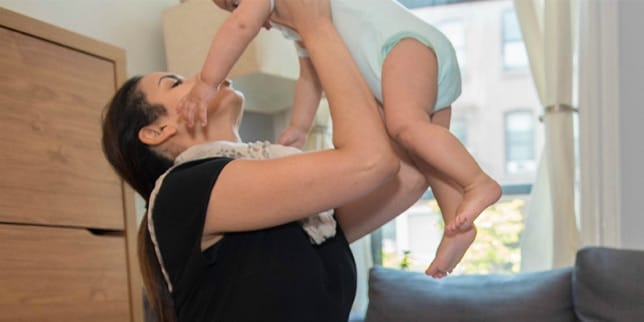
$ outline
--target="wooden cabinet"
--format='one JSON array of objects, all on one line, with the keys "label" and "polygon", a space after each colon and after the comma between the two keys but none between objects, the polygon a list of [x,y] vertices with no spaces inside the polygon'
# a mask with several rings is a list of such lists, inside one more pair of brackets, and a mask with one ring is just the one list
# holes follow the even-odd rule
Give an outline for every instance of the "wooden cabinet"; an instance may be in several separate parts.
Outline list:
[{"label": "wooden cabinet", "polygon": [[117,87],[125,78],[125,53],[121,49],[0,8],[0,321],[142,321],[141,284],[136,258],[136,223],[134,207],[134,193],[116,176],[103,156],[100,142],[102,110]]}]

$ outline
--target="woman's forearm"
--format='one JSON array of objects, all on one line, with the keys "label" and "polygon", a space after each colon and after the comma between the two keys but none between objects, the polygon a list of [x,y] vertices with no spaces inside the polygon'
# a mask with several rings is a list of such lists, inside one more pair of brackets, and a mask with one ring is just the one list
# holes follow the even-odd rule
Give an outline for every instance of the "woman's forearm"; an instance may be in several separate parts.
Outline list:
[{"label": "woman's forearm", "polygon": [[358,68],[337,32],[329,19],[322,19],[321,21],[305,22],[301,34],[328,100],[333,120],[334,146],[339,150],[346,150],[360,155],[363,162],[374,162],[373,166],[382,168],[387,171],[398,166],[398,162],[380,117],[377,104]]}]

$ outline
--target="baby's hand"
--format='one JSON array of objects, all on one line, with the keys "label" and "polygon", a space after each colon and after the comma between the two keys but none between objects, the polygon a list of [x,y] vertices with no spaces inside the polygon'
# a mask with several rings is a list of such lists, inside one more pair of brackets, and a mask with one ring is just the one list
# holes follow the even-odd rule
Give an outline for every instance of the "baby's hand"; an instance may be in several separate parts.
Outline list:
[{"label": "baby's hand", "polygon": [[282,145],[295,147],[301,150],[306,141],[307,136],[306,132],[294,126],[291,126],[284,130],[279,139],[277,143]]},{"label": "baby's hand", "polygon": [[197,119],[202,127],[207,124],[207,108],[210,101],[216,94],[216,88],[209,85],[198,79],[189,93],[181,99],[177,107],[178,114],[185,120],[188,127],[194,127],[195,113],[198,113]]}]

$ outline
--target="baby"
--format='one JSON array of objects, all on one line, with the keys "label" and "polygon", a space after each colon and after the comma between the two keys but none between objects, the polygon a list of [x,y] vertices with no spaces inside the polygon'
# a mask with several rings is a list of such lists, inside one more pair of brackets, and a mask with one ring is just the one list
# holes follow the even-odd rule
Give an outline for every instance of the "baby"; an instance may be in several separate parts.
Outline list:
[{"label": "baby", "polygon": [[[420,19],[394,0],[330,0],[331,13],[335,27],[343,38],[375,98],[382,104],[385,123],[390,136],[411,154],[417,168],[425,175],[440,207],[445,224],[445,231],[435,258],[425,272],[436,278],[444,277],[458,264],[476,236],[474,221],[484,209],[497,201],[501,194],[500,185],[483,171],[461,143],[449,131],[452,104],[461,93],[460,71],[453,47],[449,41],[440,31]],[[320,83],[315,70],[306,50],[306,46],[280,9],[283,0],[213,0],[216,5],[232,13],[215,36],[195,87],[180,103],[179,112],[190,126],[194,125],[195,112],[203,126],[206,121],[206,106],[247,46],[262,28],[278,28],[288,39],[295,41],[300,67],[300,76],[297,81],[292,114],[289,126],[280,136],[278,143],[301,148],[304,144],[322,94]]]}]

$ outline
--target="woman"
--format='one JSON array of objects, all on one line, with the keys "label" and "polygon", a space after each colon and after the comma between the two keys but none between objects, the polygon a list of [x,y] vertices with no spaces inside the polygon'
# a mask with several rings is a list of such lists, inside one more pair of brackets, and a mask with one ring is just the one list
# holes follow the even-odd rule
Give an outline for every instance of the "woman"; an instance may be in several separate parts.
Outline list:
[{"label": "woman", "polygon": [[[239,142],[238,127],[241,120],[243,96],[226,83],[221,86],[209,107],[207,127],[188,127],[176,111],[177,102],[192,88],[195,80],[164,73],[155,73],[129,80],[114,97],[105,114],[103,143],[106,156],[117,172],[149,202],[149,215],[144,218],[139,231],[139,255],[148,296],[161,321],[346,321],[355,295],[355,268],[348,244],[388,221],[418,199],[427,187],[425,180],[390,143],[376,104],[350,56],[331,24],[327,1],[303,0],[291,5],[287,15],[302,34],[327,96],[333,117],[334,149],[268,160],[236,160],[220,157],[186,159],[186,155],[212,141]],[[297,221],[327,209],[334,209],[338,223],[335,234],[320,244],[313,244]]]}]

